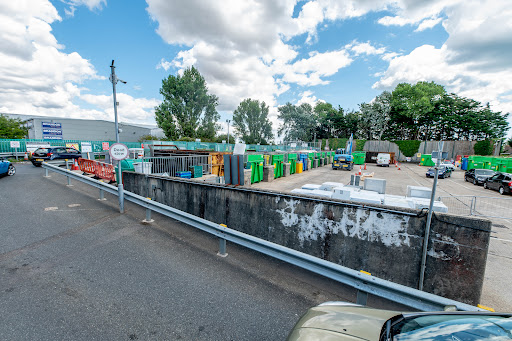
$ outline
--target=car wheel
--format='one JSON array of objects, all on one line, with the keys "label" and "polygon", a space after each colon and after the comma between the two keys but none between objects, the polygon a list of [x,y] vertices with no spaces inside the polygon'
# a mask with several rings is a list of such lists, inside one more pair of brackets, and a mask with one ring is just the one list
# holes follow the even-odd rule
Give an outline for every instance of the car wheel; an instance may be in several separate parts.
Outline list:
[{"label": "car wheel", "polygon": [[500,194],[503,195],[505,194],[505,191],[503,186],[500,186],[499,191]]},{"label": "car wheel", "polygon": [[13,176],[16,172],[16,170],[14,166],[12,165],[10,165],[8,169],[7,175],[9,176]]},{"label": "car wheel", "polygon": [[487,183],[485,182],[484,181],[483,187],[486,189],[488,189]]},{"label": "car wheel", "polygon": [[477,185],[477,180],[475,179],[473,179],[473,184],[476,185]]}]

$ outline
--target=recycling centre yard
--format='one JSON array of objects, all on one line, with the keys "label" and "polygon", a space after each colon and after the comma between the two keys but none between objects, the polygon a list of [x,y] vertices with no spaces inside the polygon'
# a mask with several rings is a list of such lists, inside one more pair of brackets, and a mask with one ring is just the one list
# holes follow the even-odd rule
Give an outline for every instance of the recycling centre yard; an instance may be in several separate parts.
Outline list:
[{"label": "recycling centre yard", "polygon": [[[472,205],[476,205],[471,201],[476,199],[480,209],[473,210],[473,214],[480,214],[488,217],[493,222],[482,297],[483,302],[499,311],[509,310],[512,305],[512,297],[504,294],[503,288],[507,288],[512,280],[512,273],[502,270],[512,268],[512,221],[511,217],[512,209],[512,195],[501,195],[496,191],[485,189],[481,186],[477,186],[464,180],[465,171],[459,168],[452,172],[451,178],[439,179],[436,191],[436,198],[441,197],[442,202],[447,206],[449,214],[470,215]],[[366,164],[366,171],[363,164],[361,171],[363,175],[369,175],[373,173],[373,178],[386,179],[385,191],[386,195],[407,196],[407,186],[419,186],[432,188],[433,178],[426,178],[426,171],[430,168],[410,163],[401,163],[400,168],[393,165],[389,167],[380,167],[375,164]],[[295,189],[300,189],[303,185],[310,184],[320,185],[326,182],[338,182],[348,186],[352,175],[359,173],[359,166],[354,166],[353,171],[333,170],[330,164],[322,167],[311,169],[302,173],[276,179],[270,182],[261,182],[252,184],[251,188],[265,189],[288,193]],[[360,184],[364,186],[364,179]],[[502,219],[498,217],[503,217],[509,219]]]}]

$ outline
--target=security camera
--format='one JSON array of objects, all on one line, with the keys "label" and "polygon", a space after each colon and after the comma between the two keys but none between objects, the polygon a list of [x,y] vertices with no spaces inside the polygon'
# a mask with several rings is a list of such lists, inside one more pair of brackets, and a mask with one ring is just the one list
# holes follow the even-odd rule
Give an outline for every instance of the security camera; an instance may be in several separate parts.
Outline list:
[{"label": "security camera", "polygon": [[120,127],[118,130],[119,133],[122,133],[122,129]]},{"label": "security camera", "polygon": [[124,84],[128,83],[127,82],[123,80],[119,79],[117,80],[121,82]]}]

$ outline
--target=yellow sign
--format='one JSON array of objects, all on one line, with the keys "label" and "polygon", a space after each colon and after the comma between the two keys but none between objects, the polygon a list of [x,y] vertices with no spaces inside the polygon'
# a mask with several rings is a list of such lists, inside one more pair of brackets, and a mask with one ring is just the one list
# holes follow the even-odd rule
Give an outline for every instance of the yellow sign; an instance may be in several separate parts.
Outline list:
[{"label": "yellow sign", "polygon": [[74,149],[79,150],[79,144],[77,143],[66,143],[66,147],[69,148],[76,148]]},{"label": "yellow sign", "polygon": [[417,152],[416,157],[420,158],[421,157],[421,153],[418,153]]}]

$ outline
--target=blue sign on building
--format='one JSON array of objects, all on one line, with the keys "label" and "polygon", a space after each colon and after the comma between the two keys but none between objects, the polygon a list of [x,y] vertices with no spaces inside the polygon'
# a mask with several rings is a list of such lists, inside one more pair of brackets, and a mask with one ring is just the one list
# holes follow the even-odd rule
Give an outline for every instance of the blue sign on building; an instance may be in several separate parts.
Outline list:
[{"label": "blue sign on building", "polygon": [[61,140],[63,139],[62,134],[62,124],[60,123],[46,122],[42,122],[42,135],[43,139],[52,140]]}]

